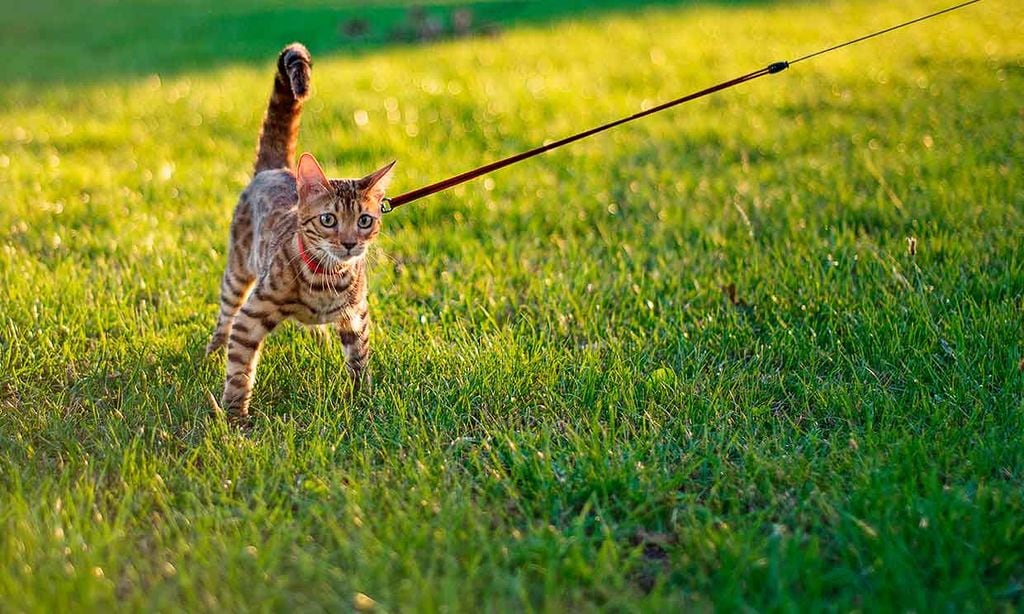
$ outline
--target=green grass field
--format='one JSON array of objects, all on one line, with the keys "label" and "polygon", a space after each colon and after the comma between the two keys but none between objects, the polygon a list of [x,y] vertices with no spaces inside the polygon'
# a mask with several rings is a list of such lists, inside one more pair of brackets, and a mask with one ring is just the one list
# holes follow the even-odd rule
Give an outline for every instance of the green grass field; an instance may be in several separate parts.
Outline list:
[{"label": "green grass field", "polygon": [[308,42],[317,64],[300,140],[336,176],[357,176],[397,157],[397,193],[717,82],[945,6],[939,0],[672,4],[478,3],[479,10],[504,24],[501,36],[417,45],[339,42],[339,15],[398,20],[401,7],[333,8],[334,2],[167,2],[2,2],[0,89],[0,611],[261,610],[402,610],[1012,610],[1024,607],[1024,286],[1024,3],[996,0],[799,66],[499,173],[389,215],[372,261],[371,299],[376,321],[373,394],[348,403],[340,348],[289,325],[270,338],[260,366],[251,432],[241,432],[208,414],[207,392],[220,395],[223,362],[202,356],[215,317],[230,211],[247,178],[278,48],[296,38]]}]

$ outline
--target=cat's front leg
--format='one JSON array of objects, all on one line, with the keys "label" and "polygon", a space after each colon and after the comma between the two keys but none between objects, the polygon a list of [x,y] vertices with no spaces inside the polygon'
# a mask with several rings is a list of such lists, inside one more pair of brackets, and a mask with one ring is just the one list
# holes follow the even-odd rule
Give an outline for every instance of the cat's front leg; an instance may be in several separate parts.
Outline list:
[{"label": "cat's front leg", "polygon": [[350,313],[349,317],[338,322],[336,326],[339,337],[343,343],[347,369],[353,384],[353,392],[357,392],[361,389],[369,389],[372,382],[369,371],[370,341],[370,321],[367,304],[363,303],[357,307],[354,313]]},{"label": "cat's front leg", "polygon": [[259,290],[250,298],[237,314],[228,339],[227,372],[220,406],[234,418],[243,418],[247,416],[250,398],[255,380],[255,370],[258,362],[260,349],[266,336],[284,319],[284,315],[275,303],[261,299]]}]

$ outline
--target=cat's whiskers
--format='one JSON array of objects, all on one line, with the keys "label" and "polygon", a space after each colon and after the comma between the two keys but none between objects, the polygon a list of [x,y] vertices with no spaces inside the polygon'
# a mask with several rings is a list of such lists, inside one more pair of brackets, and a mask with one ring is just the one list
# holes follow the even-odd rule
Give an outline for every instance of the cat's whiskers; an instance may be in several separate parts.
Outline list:
[{"label": "cat's whiskers", "polygon": [[[325,287],[327,288],[329,293],[335,296],[340,298],[340,293],[336,289],[333,284],[327,284]],[[326,263],[321,260],[314,257],[317,263],[326,267],[330,263]],[[334,259],[327,253],[324,249],[324,255],[329,258]],[[332,277],[338,274],[333,272],[329,275]]]},{"label": "cat's whiskers", "polygon": [[[295,256],[289,258],[286,262],[286,266],[290,268],[296,261],[302,258],[302,252],[298,251]],[[312,281],[310,281],[308,289],[311,294],[313,292],[312,285]],[[301,275],[300,277],[297,279],[301,279]]]},{"label": "cat's whiskers", "polygon": [[296,254],[297,255],[287,260],[285,266],[289,268],[298,260],[301,258],[301,252]]},{"label": "cat's whiskers", "polygon": [[326,248],[321,248],[322,257],[318,257],[314,256],[314,260],[321,266],[329,272],[325,276],[335,276],[339,275],[345,263],[331,254]]}]

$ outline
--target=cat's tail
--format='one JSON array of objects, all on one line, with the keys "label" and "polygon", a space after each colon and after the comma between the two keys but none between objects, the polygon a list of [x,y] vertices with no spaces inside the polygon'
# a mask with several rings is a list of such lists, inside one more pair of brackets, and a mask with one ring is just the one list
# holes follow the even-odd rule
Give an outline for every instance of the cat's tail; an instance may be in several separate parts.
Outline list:
[{"label": "cat's tail", "polygon": [[293,43],[283,49],[278,57],[277,68],[273,89],[261,129],[254,174],[268,169],[291,168],[294,164],[294,154],[302,104],[309,94],[312,61],[306,47],[299,43]]}]

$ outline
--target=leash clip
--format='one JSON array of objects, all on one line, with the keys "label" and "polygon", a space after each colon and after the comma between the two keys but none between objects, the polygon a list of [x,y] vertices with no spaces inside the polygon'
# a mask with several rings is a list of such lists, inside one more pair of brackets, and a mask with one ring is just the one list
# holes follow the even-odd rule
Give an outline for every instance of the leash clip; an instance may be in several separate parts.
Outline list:
[{"label": "leash clip", "polygon": [[393,209],[392,203],[390,198],[385,197],[381,201],[381,212],[384,214],[390,213]]}]

